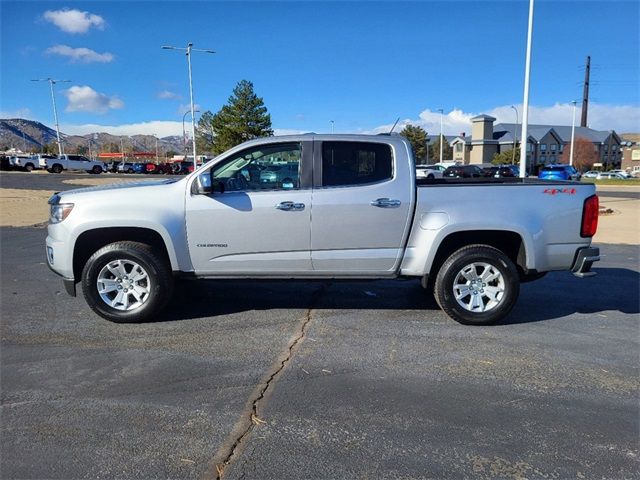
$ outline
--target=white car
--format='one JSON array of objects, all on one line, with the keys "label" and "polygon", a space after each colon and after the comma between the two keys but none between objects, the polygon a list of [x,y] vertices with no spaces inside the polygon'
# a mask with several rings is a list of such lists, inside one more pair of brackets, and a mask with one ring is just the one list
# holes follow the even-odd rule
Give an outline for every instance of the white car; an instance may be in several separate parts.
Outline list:
[{"label": "white car", "polygon": [[596,178],[597,179],[599,180],[604,179],[621,179],[623,180],[627,178],[623,175],[617,172],[609,171],[611,172],[600,172]]},{"label": "white car", "polygon": [[443,172],[445,168],[439,165],[416,165],[416,178],[421,179],[428,178],[432,179],[437,178],[443,178]]},{"label": "white car", "polygon": [[597,178],[598,176],[601,172],[597,171],[588,171],[583,174],[583,178]]},{"label": "white car", "polygon": [[625,178],[631,178],[631,174],[625,170],[617,169],[615,169],[610,171],[612,173],[617,173],[621,175]]}]

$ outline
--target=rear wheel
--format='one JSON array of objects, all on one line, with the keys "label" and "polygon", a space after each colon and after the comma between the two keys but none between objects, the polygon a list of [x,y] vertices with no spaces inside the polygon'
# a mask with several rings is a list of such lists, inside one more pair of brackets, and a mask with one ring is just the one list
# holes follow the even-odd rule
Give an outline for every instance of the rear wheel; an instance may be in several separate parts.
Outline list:
[{"label": "rear wheel", "polygon": [[96,165],[96,166],[93,167],[91,171],[94,174],[98,174],[102,173],[102,168]]},{"label": "rear wheel", "polygon": [[59,164],[54,164],[51,168],[50,172],[58,174],[62,172],[63,169],[61,165]]},{"label": "rear wheel", "polygon": [[511,260],[501,251],[493,247],[485,245],[471,245],[457,250],[444,262],[437,275],[434,287],[434,294],[437,302],[445,313],[460,323],[475,325],[487,325],[499,321],[509,313],[517,301],[520,283],[517,269]]},{"label": "rear wheel", "polygon": [[29,163],[25,165],[25,170],[28,172],[30,172],[34,169],[34,165],[30,163]]},{"label": "rear wheel", "polygon": [[148,245],[136,242],[116,242],[103,247],[92,255],[87,262],[82,273],[82,289],[88,305],[99,315],[108,320],[118,323],[134,323],[153,319],[162,309],[170,299],[173,289],[173,280],[170,268],[167,263],[157,256]]}]

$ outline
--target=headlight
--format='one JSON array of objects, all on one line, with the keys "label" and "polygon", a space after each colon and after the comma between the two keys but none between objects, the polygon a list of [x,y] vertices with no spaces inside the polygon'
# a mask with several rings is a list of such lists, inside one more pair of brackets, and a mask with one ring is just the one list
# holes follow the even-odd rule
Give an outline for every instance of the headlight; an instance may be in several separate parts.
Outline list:
[{"label": "headlight", "polygon": [[50,223],[54,224],[59,223],[66,219],[72,210],[75,204],[67,203],[65,204],[52,204],[50,208]]}]

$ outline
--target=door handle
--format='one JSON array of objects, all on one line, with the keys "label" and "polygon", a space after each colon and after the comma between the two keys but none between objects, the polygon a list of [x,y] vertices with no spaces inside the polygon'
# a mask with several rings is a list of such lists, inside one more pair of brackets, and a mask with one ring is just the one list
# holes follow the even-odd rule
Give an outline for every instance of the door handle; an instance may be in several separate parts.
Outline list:
[{"label": "door handle", "polygon": [[306,204],[302,203],[295,203],[290,201],[286,201],[278,204],[274,207],[277,209],[285,211],[299,211],[304,210]]},{"label": "door handle", "polygon": [[401,205],[401,201],[399,200],[392,199],[386,198],[380,198],[370,202],[371,205],[376,207],[385,208],[397,208]]}]

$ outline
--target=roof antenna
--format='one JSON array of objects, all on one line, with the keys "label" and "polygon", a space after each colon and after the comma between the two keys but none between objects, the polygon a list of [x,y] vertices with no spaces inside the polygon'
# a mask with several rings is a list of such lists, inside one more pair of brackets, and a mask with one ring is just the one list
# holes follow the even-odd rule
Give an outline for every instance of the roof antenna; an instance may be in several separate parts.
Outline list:
[{"label": "roof antenna", "polygon": [[392,133],[399,121],[400,117],[398,117],[390,131],[387,133],[390,135]]}]

